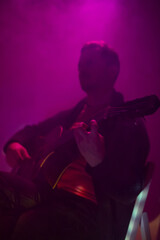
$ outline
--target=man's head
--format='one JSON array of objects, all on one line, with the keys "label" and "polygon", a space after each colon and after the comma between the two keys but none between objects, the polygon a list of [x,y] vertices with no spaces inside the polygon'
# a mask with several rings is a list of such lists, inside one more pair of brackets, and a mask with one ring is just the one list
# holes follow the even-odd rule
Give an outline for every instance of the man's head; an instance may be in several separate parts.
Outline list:
[{"label": "man's head", "polygon": [[106,43],[102,41],[99,41],[95,42],[89,42],[84,45],[81,50],[80,60],[78,65],[79,75],[80,82],[82,89],[88,93],[99,89],[102,90],[102,89],[107,91],[108,90],[112,89],[117,78],[120,70],[120,64],[119,59],[117,54],[105,44]]}]

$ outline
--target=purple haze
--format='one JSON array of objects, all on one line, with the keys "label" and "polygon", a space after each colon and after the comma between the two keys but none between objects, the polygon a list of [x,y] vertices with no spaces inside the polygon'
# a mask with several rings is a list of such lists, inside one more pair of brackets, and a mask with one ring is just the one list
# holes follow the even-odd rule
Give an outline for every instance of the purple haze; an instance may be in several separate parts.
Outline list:
[{"label": "purple haze", "polygon": [[[72,1],[26,0],[14,0],[10,1],[1,1],[0,5],[1,33],[0,37],[1,65],[0,71],[1,79],[0,83],[1,125],[1,136],[0,140],[1,158],[0,170],[9,170],[4,160],[4,156],[2,152],[3,145],[12,134],[27,124],[31,124],[36,123],[52,115],[58,111],[72,106],[85,95],[81,90],[78,82],[77,65],[81,47],[86,41],[95,40],[105,40],[111,47],[117,51],[120,57],[121,65],[121,72],[116,85],[116,89],[123,92],[126,100],[130,100],[138,97],[142,97],[146,95],[155,94],[160,97],[160,85],[159,81],[160,71],[160,63],[159,59],[160,53],[160,24],[158,3],[151,1],[128,1],[123,0],[93,1],[89,0],[77,1]],[[160,110],[152,116],[148,117],[146,122],[151,142],[151,149],[149,159],[155,162],[156,166],[149,202],[152,207],[151,217],[155,215],[160,205],[159,175],[160,169],[160,129],[159,125],[160,119]]]}]

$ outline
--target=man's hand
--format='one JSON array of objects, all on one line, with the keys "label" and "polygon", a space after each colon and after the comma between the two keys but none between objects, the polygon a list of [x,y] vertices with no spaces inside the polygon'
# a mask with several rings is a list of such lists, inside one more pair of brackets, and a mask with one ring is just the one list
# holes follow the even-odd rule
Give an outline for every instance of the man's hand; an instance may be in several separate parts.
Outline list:
[{"label": "man's hand", "polygon": [[82,122],[80,123],[76,123],[74,127],[73,125],[74,131],[74,135],[80,152],[90,166],[94,167],[101,163],[103,161],[105,154],[105,149],[104,140],[103,136],[98,133],[98,126],[96,121],[95,120],[91,120],[90,125],[90,132],[87,131],[87,126],[86,124]]},{"label": "man's hand", "polygon": [[27,160],[31,159],[31,157],[28,152],[27,149],[17,142],[14,142],[10,144],[9,145],[7,149],[6,156],[6,160],[10,167],[12,167],[12,168],[17,166],[17,164],[24,160],[29,159]]}]

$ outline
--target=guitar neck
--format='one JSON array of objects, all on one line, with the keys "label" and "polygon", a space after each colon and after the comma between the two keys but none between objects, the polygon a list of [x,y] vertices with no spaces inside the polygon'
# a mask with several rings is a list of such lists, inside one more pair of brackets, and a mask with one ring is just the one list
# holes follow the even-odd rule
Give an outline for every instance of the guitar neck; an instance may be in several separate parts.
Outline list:
[{"label": "guitar neck", "polygon": [[[140,98],[130,101],[129,101],[118,107],[108,107],[91,118],[96,120],[100,123],[110,118],[120,117],[125,118],[133,118],[142,117],[153,114],[153,113],[157,111],[160,106],[160,101],[156,95],[153,95],[141,98]],[[66,130],[60,139],[59,138],[55,145],[55,149],[59,148],[61,146],[66,144],[70,142],[74,142],[73,132],[72,129],[74,128],[70,127],[72,128],[67,131]]]}]

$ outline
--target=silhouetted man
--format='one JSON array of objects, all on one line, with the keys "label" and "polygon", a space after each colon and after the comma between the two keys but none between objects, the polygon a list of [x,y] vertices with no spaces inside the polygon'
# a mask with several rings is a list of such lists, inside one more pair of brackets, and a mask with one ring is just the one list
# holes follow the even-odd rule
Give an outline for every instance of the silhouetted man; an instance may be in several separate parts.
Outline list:
[{"label": "silhouetted man", "polygon": [[[143,122],[140,118],[134,118],[109,117],[106,121],[101,121],[114,106],[119,106],[124,103],[122,95],[114,90],[114,85],[119,73],[120,67],[118,55],[103,42],[90,42],[85,44],[82,48],[78,66],[79,78],[82,89],[86,92],[86,98],[81,101],[72,109],[62,112],[51,118],[36,125],[26,127],[14,135],[7,143],[4,148],[7,161],[14,169],[18,169],[25,161],[34,167],[39,163],[40,169],[29,186],[28,180],[17,180],[17,187],[13,187],[14,190],[19,189],[11,200],[8,196],[8,202],[15,203],[16,197],[19,204],[13,204],[15,209],[20,209],[19,217],[12,235],[12,239],[40,240],[85,239],[98,239],[119,240],[124,239],[131,214],[135,198],[142,188],[144,166],[149,150],[149,142]],[[71,136],[73,131],[74,137],[72,140],[67,141],[68,131]],[[56,181],[53,180],[58,168],[60,172]],[[59,160],[53,164],[55,156]],[[21,173],[21,177],[16,179],[24,179]],[[3,181],[3,188],[6,186]]]}]

